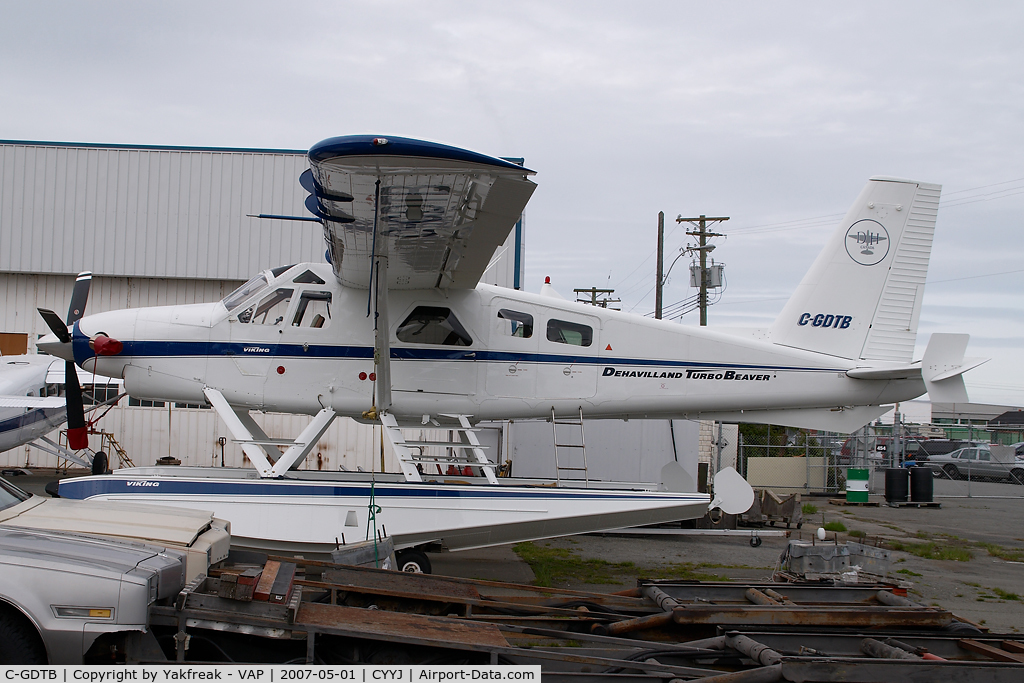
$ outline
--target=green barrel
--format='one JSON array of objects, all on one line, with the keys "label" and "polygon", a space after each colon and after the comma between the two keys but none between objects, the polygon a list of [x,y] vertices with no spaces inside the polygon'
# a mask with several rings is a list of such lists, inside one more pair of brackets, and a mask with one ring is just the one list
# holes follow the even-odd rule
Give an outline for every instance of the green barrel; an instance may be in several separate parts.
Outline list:
[{"label": "green barrel", "polygon": [[846,482],[846,498],[847,502],[858,502],[865,503],[869,501],[868,492],[868,486],[870,470],[866,468],[848,468]]}]

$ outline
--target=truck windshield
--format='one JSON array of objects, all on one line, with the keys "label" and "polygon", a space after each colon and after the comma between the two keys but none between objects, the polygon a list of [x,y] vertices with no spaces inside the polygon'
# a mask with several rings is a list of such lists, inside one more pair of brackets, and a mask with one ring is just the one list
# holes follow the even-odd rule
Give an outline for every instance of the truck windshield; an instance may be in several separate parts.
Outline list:
[{"label": "truck windshield", "polygon": [[261,273],[254,277],[223,299],[222,302],[229,313],[256,293],[261,292],[269,287],[268,279]]},{"label": "truck windshield", "polygon": [[29,498],[31,495],[12,485],[0,477],[0,511],[13,506]]}]

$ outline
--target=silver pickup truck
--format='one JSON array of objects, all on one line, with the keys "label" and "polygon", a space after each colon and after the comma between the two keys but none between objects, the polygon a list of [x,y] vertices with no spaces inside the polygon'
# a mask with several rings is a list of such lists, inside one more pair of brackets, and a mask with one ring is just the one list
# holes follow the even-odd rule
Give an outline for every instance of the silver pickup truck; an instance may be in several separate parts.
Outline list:
[{"label": "silver pickup truck", "polygon": [[80,664],[101,635],[126,632],[147,633],[149,606],[160,600],[173,599],[190,579],[226,557],[231,535],[228,523],[213,517],[211,513],[143,505],[48,499],[32,496],[0,478],[0,664]]}]

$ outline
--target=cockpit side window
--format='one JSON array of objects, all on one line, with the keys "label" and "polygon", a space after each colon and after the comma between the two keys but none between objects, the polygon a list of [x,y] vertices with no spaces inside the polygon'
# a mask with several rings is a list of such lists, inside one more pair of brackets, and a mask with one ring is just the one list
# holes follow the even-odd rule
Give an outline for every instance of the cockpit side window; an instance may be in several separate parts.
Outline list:
[{"label": "cockpit side window", "polygon": [[533,316],[527,313],[506,309],[499,309],[498,314],[498,318],[510,321],[503,328],[508,336],[524,338],[528,338],[532,337],[533,327]]},{"label": "cockpit side window", "polygon": [[272,325],[278,325],[282,323],[292,298],[293,289],[280,288],[262,299],[259,304],[244,311],[238,315],[239,321],[245,323]]},{"label": "cockpit side window", "polygon": [[311,284],[324,285],[325,281],[309,270],[305,270],[302,274],[294,278],[292,282],[299,284]]},{"label": "cockpit side window", "polygon": [[435,307],[421,306],[414,309],[412,313],[405,319],[397,329],[396,336],[400,341],[412,343],[431,344],[455,346],[470,346],[473,342],[469,334],[457,319],[450,309],[443,307]]},{"label": "cockpit side window", "polygon": [[547,324],[546,336],[549,341],[578,346],[587,347],[591,345],[593,340],[593,331],[591,327],[576,323],[554,319],[550,319]]},{"label": "cockpit side window", "polygon": [[330,291],[305,291],[300,294],[299,302],[291,323],[293,327],[316,328],[325,328],[329,326],[331,315],[330,310],[332,295]]},{"label": "cockpit side window", "polygon": [[258,274],[226,297],[222,301],[228,312],[232,311],[255,294],[269,287],[269,283],[263,274]]}]

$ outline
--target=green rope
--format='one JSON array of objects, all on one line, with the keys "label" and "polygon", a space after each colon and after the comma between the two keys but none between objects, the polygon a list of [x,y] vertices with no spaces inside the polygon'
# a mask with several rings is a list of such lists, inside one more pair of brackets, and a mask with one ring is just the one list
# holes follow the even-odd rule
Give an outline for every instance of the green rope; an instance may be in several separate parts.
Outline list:
[{"label": "green rope", "polygon": [[371,521],[373,526],[373,535],[375,555],[375,565],[378,569],[380,567],[377,530],[376,515],[382,512],[382,508],[375,504],[375,482],[371,481],[371,486],[368,509],[369,509],[366,536],[368,541],[370,533],[370,527]]}]

